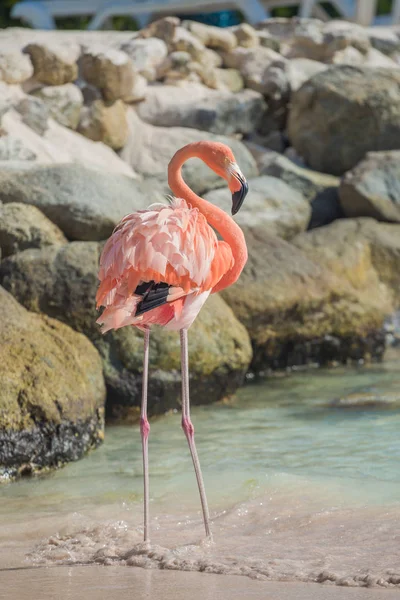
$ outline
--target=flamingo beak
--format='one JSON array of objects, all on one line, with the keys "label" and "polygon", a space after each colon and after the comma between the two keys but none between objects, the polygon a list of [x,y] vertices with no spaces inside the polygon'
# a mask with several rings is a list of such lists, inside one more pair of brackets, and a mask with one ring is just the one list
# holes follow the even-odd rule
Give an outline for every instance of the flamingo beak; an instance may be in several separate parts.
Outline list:
[{"label": "flamingo beak", "polygon": [[241,173],[235,173],[234,176],[237,181],[240,185],[240,188],[232,193],[232,215],[235,215],[239,211],[248,192],[248,184],[244,177]]}]

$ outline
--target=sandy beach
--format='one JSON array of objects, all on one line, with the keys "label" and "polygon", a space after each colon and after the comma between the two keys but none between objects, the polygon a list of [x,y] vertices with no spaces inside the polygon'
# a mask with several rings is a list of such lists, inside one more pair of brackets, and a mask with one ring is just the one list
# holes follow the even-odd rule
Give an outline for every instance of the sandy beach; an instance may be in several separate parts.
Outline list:
[{"label": "sandy beach", "polygon": [[[395,590],[333,587],[327,585],[253,581],[242,577],[167,571],[158,571],[134,568],[88,566],[86,567],[62,567],[19,569],[12,569],[0,572],[1,582],[0,598],[11,600],[49,600],[60,599],[77,600],[83,598],[87,600],[110,600],[114,598],[121,600],[130,600],[134,597],[143,599],[184,600],[188,598],[192,600],[237,600],[241,599],[252,600],[381,600],[398,598],[399,592]],[[114,596],[109,596],[112,589]]]}]

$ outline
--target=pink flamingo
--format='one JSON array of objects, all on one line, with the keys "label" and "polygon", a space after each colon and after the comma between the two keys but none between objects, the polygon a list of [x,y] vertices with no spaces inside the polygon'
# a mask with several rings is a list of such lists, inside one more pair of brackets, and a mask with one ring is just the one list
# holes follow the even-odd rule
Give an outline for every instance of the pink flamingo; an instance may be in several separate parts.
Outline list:
[{"label": "pink flamingo", "polygon": [[[248,190],[248,185],[236,162],[230,148],[221,143],[203,141],[189,144],[176,152],[168,167],[168,183],[176,197],[171,199],[170,205],[154,204],[147,209],[128,215],[122,219],[107,242],[101,255],[99,276],[100,284],[96,297],[97,307],[104,306],[104,310],[97,322],[102,325],[102,332],[131,325],[144,330],[144,354],[140,427],[142,443],[144,484],[144,541],[149,540],[149,493],[148,442],[150,427],[147,416],[147,391],[150,325],[161,325],[167,329],[180,330],[182,382],[182,426],[189,444],[200,495],[206,536],[210,537],[209,513],[204,484],[194,438],[194,428],[190,418],[187,331],[210,294],[222,290],[237,280],[247,260],[247,250],[243,232],[230,216],[222,210],[196,195],[184,182],[181,172],[182,164],[191,157],[198,157],[227,182],[232,193],[232,215],[237,214]],[[218,241],[215,230],[222,236],[224,241]]]}]

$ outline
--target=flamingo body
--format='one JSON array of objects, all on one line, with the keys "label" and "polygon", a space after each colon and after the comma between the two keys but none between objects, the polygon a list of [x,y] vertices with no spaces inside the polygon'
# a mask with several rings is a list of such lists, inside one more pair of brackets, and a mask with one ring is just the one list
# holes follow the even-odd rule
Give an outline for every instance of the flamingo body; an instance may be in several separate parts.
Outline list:
[{"label": "flamingo body", "polygon": [[[96,297],[97,305],[106,307],[97,322],[102,325],[102,332],[131,325],[141,328],[152,324],[161,325],[168,329],[177,330],[190,327],[213,288],[234,264],[231,248],[226,242],[218,240],[214,231],[197,208],[191,208],[183,199],[173,198],[170,205],[154,204],[147,209],[126,216],[116,228],[106,244],[101,255],[99,276],[100,284]],[[161,283],[167,284],[164,295],[158,287],[159,295],[164,302],[159,306],[138,315],[138,307],[143,301],[142,288],[146,293],[149,289],[141,284],[152,281],[154,289]]]}]

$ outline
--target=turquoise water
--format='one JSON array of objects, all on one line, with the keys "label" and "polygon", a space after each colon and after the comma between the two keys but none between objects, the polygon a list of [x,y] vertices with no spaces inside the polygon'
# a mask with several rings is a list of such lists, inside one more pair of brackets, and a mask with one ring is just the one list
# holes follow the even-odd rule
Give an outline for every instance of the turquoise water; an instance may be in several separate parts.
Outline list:
[{"label": "turquoise water", "polygon": [[[326,551],[337,583],[350,576],[354,584],[356,574],[378,567],[380,577],[387,583],[386,570],[400,569],[399,539],[395,553],[393,533],[400,521],[400,370],[400,352],[392,351],[385,363],[366,367],[301,372],[248,384],[229,402],[192,409],[192,415],[213,521],[213,530],[220,543],[214,551],[207,551],[208,559],[229,568],[234,564],[228,560],[235,548],[241,547],[240,557],[234,560],[252,569],[255,558],[265,566],[256,572],[263,577],[269,564],[270,577],[281,578],[283,572],[293,578],[312,579],[315,575],[320,535],[336,537],[339,526],[351,536],[340,552]],[[131,545],[140,542],[142,489],[140,436],[136,426],[107,427],[104,445],[81,461],[71,464],[49,476],[20,482],[0,488],[0,523],[7,524],[7,533],[34,554],[35,560],[51,562],[54,558],[46,540],[34,550],[41,538],[72,526],[64,540],[68,562],[94,560],[87,548],[80,556],[75,542],[74,555],[69,545],[79,529],[84,531],[93,544],[123,546],[116,527],[110,532],[110,521],[125,523],[121,530],[132,532]],[[150,473],[152,530],[168,550],[186,545],[188,537],[202,538],[202,529],[197,491],[186,441],[180,427],[180,414],[170,413],[152,420],[150,439]],[[264,548],[267,536],[270,547],[291,547],[290,568],[285,555],[271,567],[271,555]],[[366,552],[360,551],[368,538],[373,546]],[[347,565],[353,564],[355,553],[359,558],[348,573]],[[337,402],[339,398],[347,398],[346,407]],[[36,534],[28,531],[34,520]]]}]

